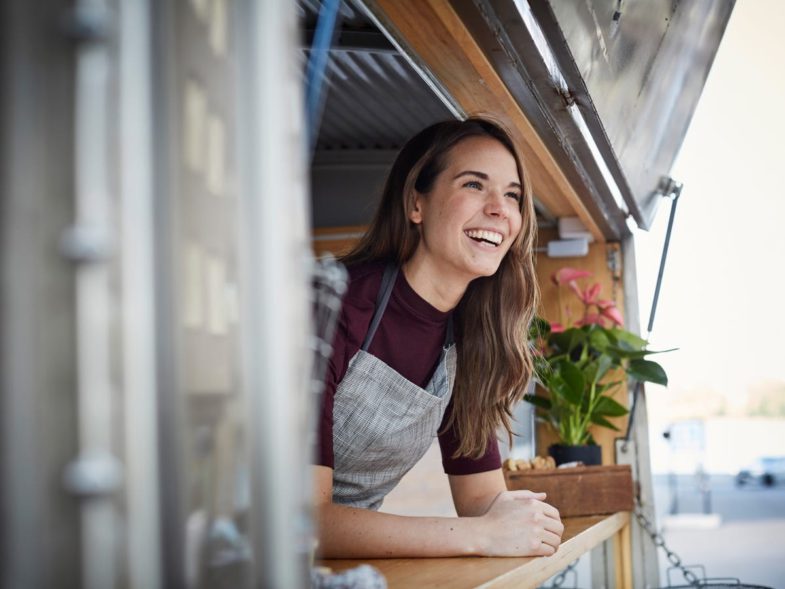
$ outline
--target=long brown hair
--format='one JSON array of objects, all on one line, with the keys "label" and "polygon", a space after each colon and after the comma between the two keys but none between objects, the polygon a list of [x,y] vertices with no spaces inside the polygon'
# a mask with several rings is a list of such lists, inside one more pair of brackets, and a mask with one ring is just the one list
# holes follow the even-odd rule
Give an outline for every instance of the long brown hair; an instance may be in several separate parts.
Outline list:
[{"label": "long brown hair", "polygon": [[430,192],[438,175],[445,169],[450,150],[468,137],[490,137],[500,142],[514,157],[522,187],[521,210],[523,226],[495,274],[475,279],[470,283],[455,312],[454,323],[459,344],[457,370],[453,393],[453,409],[446,427],[456,426],[460,443],[454,455],[478,458],[483,455],[498,426],[503,424],[512,440],[511,415],[513,406],[523,395],[533,372],[533,364],[528,342],[528,328],[539,300],[539,291],[534,270],[533,249],[536,236],[536,225],[530,180],[509,134],[495,122],[480,118],[471,118],[464,121],[447,121],[430,126],[410,139],[399,153],[387,178],[380,203],[369,229],[350,253],[341,259],[346,264],[375,260],[391,261],[401,266],[413,256],[420,239],[419,229],[409,218],[416,192],[426,195]]}]

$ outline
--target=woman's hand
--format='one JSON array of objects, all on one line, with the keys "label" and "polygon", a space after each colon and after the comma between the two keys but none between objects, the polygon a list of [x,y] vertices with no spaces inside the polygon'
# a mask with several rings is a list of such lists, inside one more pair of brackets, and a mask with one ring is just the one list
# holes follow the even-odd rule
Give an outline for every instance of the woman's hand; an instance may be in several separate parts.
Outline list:
[{"label": "woman's hand", "polygon": [[549,556],[555,553],[560,543],[564,528],[557,510],[545,502],[546,493],[536,493],[525,490],[518,491],[504,491],[498,494],[484,515],[476,518],[481,540],[480,554],[487,556]]}]

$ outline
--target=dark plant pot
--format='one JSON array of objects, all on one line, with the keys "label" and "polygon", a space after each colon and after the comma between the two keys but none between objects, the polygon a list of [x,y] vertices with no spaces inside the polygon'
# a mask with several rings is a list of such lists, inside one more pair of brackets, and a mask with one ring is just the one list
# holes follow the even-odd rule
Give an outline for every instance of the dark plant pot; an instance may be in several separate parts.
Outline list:
[{"label": "dark plant pot", "polygon": [[585,465],[601,465],[602,459],[601,447],[597,445],[568,446],[559,444],[555,444],[548,447],[548,452],[554,459],[557,466],[561,464],[577,461],[581,462]]}]

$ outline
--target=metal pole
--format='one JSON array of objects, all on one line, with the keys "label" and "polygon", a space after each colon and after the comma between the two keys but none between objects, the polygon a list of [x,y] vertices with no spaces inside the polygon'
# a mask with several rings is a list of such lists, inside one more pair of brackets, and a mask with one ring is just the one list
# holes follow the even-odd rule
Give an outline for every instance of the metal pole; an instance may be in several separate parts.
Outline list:
[{"label": "metal pole", "polygon": [[74,148],[76,217],[74,224],[64,235],[61,246],[63,254],[76,264],[76,306],[79,442],[79,455],[65,468],[64,479],[66,489],[81,499],[82,585],[88,589],[101,589],[114,586],[116,580],[117,526],[113,495],[120,485],[120,465],[112,454],[113,428],[112,386],[110,375],[110,270],[108,262],[112,247],[111,206],[109,183],[109,45],[106,38],[110,29],[110,15],[107,5],[102,0],[82,0],[76,3],[69,22],[69,32],[76,42],[75,123],[75,144]]},{"label": "metal pole", "polygon": [[252,466],[252,508],[251,531],[254,541],[254,587],[306,587],[308,508],[311,496],[306,477],[309,460],[307,422],[311,365],[309,341],[310,313],[308,298],[310,255],[306,170],[307,138],[304,120],[301,74],[297,57],[298,33],[295,4],[289,0],[245,1],[242,6],[241,43],[247,82],[241,94],[240,165],[244,258],[242,268],[244,291],[242,298],[243,334],[243,385],[248,395]]},{"label": "metal pole", "polygon": [[325,95],[323,91],[326,73],[326,65],[329,58],[329,49],[333,42],[340,20],[339,12],[341,0],[323,0],[321,6],[307,66],[306,75],[306,98],[309,145],[312,153],[315,148]]},{"label": "metal pole", "polygon": [[[672,178],[665,179],[665,186],[661,191],[664,196],[672,195],[673,197],[658,273],[647,329],[646,339],[648,340],[651,335],[656,314],[657,306],[663,278],[676,211],[677,204],[683,188],[683,184],[675,182]],[[622,451],[626,451],[631,436],[637,402],[640,390],[641,382],[637,381],[633,390],[631,408],[628,417],[628,426],[624,438],[624,442],[622,447]]]},{"label": "metal pole", "polygon": [[152,77],[150,4],[148,0],[124,0],[120,7],[120,142],[120,197],[122,232],[121,257],[122,274],[123,354],[123,414],[125,425],[124,453],[127,482],[125,522],[128,587],[132,589],[159,589],[161,582],[161,561],[157,399],[154,290],[154,206],[152,163],[153,159],[151,85]]},{"label": "metal pole", "polygon": [[648,333],[647,338],[651,333],[653,328],[659,296],[663,278],[666,261],[675,217],[676,209],[682,190],[683,184],[674,182],[670,179],[669,188],[670,192],[673,196],[673,199],[663,248],[654,295],[647,328]]}]

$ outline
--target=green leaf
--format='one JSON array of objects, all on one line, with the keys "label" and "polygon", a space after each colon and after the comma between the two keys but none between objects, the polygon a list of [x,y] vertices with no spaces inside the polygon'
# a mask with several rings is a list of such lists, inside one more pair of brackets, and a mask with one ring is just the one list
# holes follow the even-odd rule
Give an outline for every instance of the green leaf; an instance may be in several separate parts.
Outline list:
[{"label": "green leaf", "polygon": [[591,326],[597,328],[591,330],[589,333],[589,344],[601,352],[605,350],[611,343],[605,329],[598,326]]},{"label": "green leaf", "polygon": [[597,374],[598,368],[598,364],[597,360],[592,362],[588,362],[583,368],[583,372],[585,381],[590,387],[592,383],[596,383],[598,379]]},{"label": "green leaf", "polygon": [[555,372],[549,379],[547,383],[547,388],[552,394],[554,404],[557,404],[562,401],[572,404],[572,390],[559,372]]},{"label": "green leaf", "polygon": [[666,350],[632,350],[614,346],[609,346],[608,351],[612,352],[622,357],[632,359],[639,359],[652,354],[657,354],[669,352],[677,350],[679,348],[674,348]]},{"label": "green leaf", "polygon": [[522,398],[526,401],[538,407],[548,410],[552,408],[551,400],[545,397],[538,395],[531,394],[527,394]]},{"label": "green leaf", "polygon": [[564,394],[565,398],[575,404],[579,404],[583,396],[586,382],[582,371],[572,363],[568,362],[564,362],[559,365],[559,373],[568,387],[569,391]]},{"label": "green leaf", "polygon": [[606,355],[602,355],[598,360],[598,366],[596,376],[597,381],[601,380],[612,366],[613,362],[612,358]]},{"label": "green leaf", "polygon": [[548,321],[539,316],[535,316],[532,320],[529,330],[529,339],[535,340],[541,337],[546,338],[551,331],[551,327]]},{"label": "green leaf", "polygon": [[629,376],[643,382],[650,382],[664,386],[667,386],[668,379],[664,369],[657,363],[652,361],[639,359],[630,360],[627,370]]},{"label": "green leaf", "polygon": [[617,342],[624,344],[635,350],[640,350],[646,347],[648,342],[640,337],[626,330],[617,328],[609,330],[611,337],[616,339]]},{"label": "green leaf", "polygon": [[548,342],[549,346],[554,353],[567,353],[569,352],[574,335],[574,328],[570,328],[560,333],[551,333],[548,337]]},{"label": "green leaf", "polygon": [[628,413],[628,409],[610,397],[601,397],[595,407],[592,416],[596,414],[606,416],[617,417],[625,415]]},{"label": "green leaf", "polygon": [[617,431],[621,430],[603,417],[599,415],[592,415],[590,419],[591,422],[598,425]]}]

